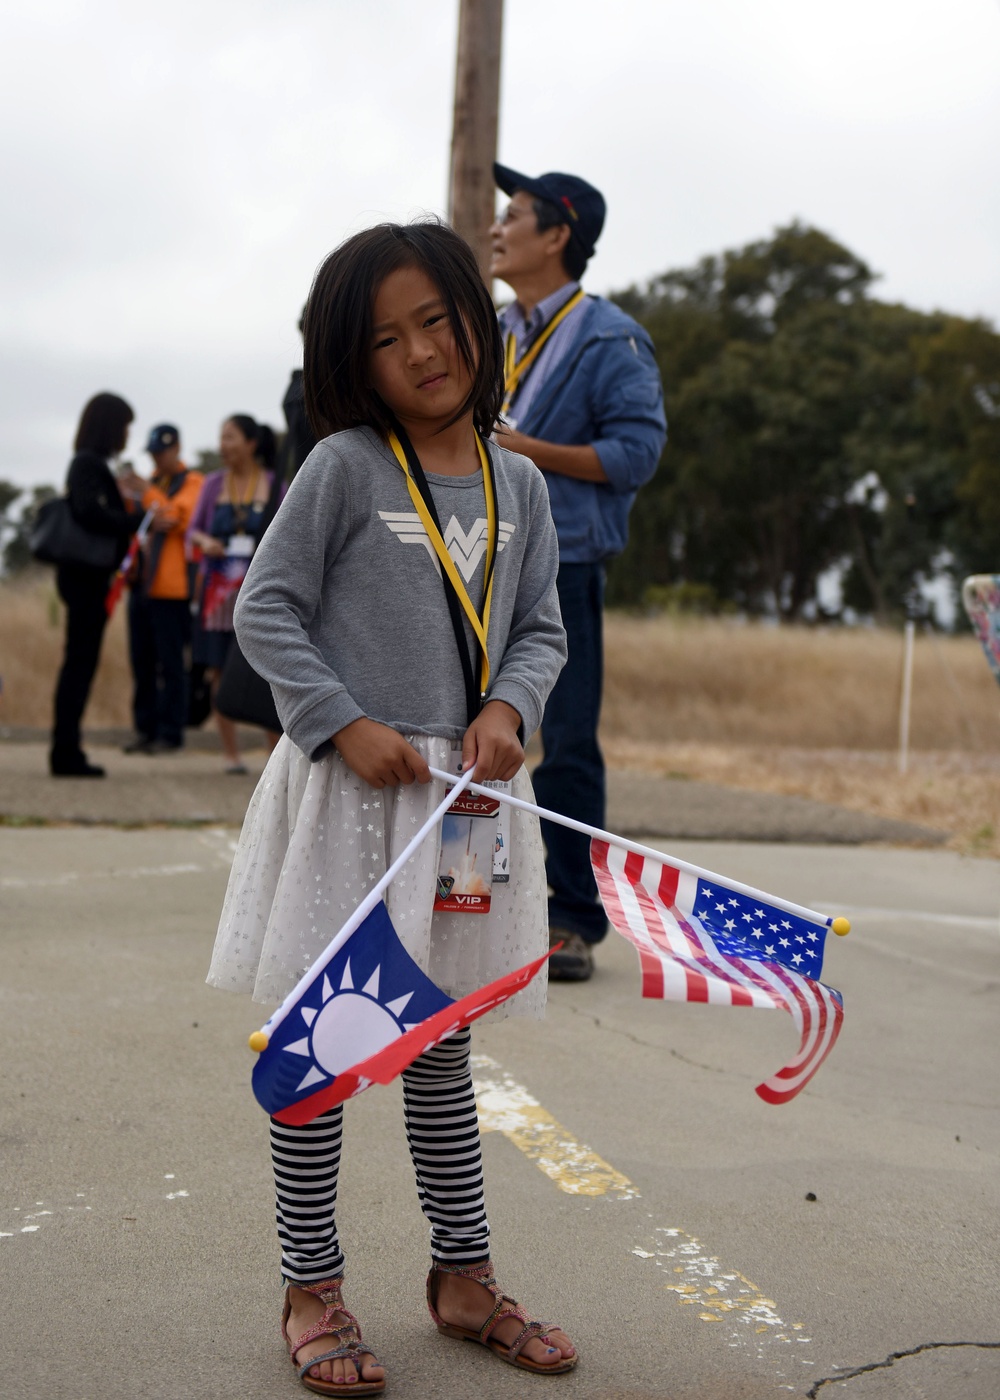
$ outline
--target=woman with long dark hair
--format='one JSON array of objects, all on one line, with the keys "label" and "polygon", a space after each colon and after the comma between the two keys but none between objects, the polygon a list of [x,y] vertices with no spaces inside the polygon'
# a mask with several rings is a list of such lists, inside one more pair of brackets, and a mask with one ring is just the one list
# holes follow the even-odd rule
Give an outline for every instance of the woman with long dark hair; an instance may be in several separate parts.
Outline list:
[{"label": "woman with long dark hair", "polygon": [[[64,564],[57,567],[57,590],[66,607],[65,650],[55,692],[50,772],[58,777],[104,777],[104,769],[89,762],[81,746],[81,722],[99,660],[101,644],[107,619],[105,604],[112,571],[81,564]],[[102,391],[85,405],[77,430],[66,486],[70,509],[77,523],[93,534],[117,539],[121,558],[142,516],[131,498],[123,494],[125,486],[115,478],[109,464],[124,448],[134,413],[128,402],[116,395]]]},{"label": "woman with long dark hair", "polygon": [[[220,455],[226,466],[206,477],[188,532],[188,540],[203,553],[198,620],[193,643],[193,660],[205,666],[213,697],[234,636],[233,615],[236,598],[261,534],[274,478],[277,444],[273,430],[247,414],[236,414],[224,421],[220,435]],[[242,774],[247,771],[239,752],[236,723],[216,710],[216,718],[228,773]]]}]

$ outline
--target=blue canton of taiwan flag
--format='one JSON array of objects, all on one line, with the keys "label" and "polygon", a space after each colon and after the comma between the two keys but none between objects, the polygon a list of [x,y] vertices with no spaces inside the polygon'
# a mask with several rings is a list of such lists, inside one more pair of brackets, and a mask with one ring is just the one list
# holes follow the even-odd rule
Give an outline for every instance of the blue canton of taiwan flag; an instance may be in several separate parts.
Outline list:
[{"label": "blue canton of taiwan flag", "polygon": [[514,995],[529,983],[549,954],[456,1001],[446,995],[420,969],[401,944],[383,902],[379,902],[332,958],[320,958],[307,982],[303,981],[266,1025],[267,1047],[259,1054],[252,1076],[253,1091],[260,1105],[275,1118],[289,1124],[303,1124],[376,1083],[387,1083],[427,1050]]},{"label": "blue canton of taiwan flag", "polygon": [[609,921],[639,951],[643,996],[668,1000],[786,1010],[800,1031],[800,1050],[792,1062],[755,1089],[767,1103],[787,1103],[811,1079],[836,1042],[844,1015],[841,994],[819,981],[828,925],[754,892],[747,892],[673,863],[595,839],[591,845],[592,865]]}]

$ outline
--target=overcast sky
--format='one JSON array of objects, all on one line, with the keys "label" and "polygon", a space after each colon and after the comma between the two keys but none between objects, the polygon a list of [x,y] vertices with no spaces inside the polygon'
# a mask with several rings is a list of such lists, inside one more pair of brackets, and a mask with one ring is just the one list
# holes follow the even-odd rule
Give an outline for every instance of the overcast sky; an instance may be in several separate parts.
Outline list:
[{"label": "overcast sky", "polygon": [[[156,420],[178,422],[188,450],[214,445],[224,416],[247,411],[281,428],[280,401],[299,352],[296,321],[316,265],[345,235],[376,221],[445,210],[458,0],[170,0],[9,0],[0,27],[0,280],[0,477],[22,484],[62,482],[78,412],[91,393],[108,388],[127,397],[138,414],[129,451],[140,463],[145,432]],[[586,285],[602,293],[755,239],[798,217],[837,237],[882,275],[877,291],[883,298],[1000,321],[1000,0],[506,0],[499,158],[530,174],[558,168],[583,175],[606,193],[610,215]]]}]

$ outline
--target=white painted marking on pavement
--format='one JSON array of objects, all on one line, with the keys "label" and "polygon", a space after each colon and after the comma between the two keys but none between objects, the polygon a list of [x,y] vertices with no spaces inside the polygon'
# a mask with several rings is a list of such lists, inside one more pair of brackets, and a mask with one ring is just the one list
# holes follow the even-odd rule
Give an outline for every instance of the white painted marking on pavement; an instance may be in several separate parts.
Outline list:
[{"label": "white painted marking on pavement", "polygon": [[65,886],[84,880],[106,880],[110,878],[135,879],[181,875],[195,873],[203,873],[204,867],[196,864],[187,863],[182,864],[77,872],[66,872],[57,876],[24,878],[18,877],[0,877],[0,888],[29,888]]},{"label": "white painted marking on pavement", "polygon": [[223,865],[230,868],[234,859],[238,844],[237,839],[230,830],[224,828],[213,827],[200,830],[197,834],[198,842],[210,849],[217,860]]},{"label": "white painted marking on pavement", "polygon": [[[45,1201],[38,1201],[33,1204],[40,1209],[31,1210],[17,1206],[11,1208],[13,1214],[20,1214],[23,1222],[36,1221],[48,1218],[54,1218],[59,1211],[91,1211],[91,1206],[87,1205],[83,1206],[72,1204],[61,1206],[57,1205],[53,1208],[47,1208]],[[12,1238],[16,1235],[38,1233],[43,1228],[38,1224],[22,1224],[15,1232],[0,1230],[0,1238]],[[77,1199],[85,1197],[84,1191],[75,1193]]]}]

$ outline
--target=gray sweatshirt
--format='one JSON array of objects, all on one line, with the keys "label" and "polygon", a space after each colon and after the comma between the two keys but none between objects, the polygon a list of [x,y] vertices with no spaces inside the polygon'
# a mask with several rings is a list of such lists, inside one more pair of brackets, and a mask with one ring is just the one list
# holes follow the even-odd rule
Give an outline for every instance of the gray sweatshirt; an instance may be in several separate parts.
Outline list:
[{"label": "gray sweatshirt", "polygon": [[[411,500],[405,477],[389,447],[371,429],[358,427],[320,441],[300,469],[254,557],[236,603],[235,630],[249,663],[270,682],[284,730],[298,747],[315,760],[329,749],[332,734],[363,715],[404,732],[460,738],[467,726],[465,693],[457,647],[446,603],[439,564]],[[491,677],[486,698],[506,701],[522,716],[525,740],[539,727],[544,704],[567,655],[555,583],[559,554],[543,476],[529,460],[491,443],[489,450],[496,492],[499,535],[488,636]],[[464,478],[427,474],[445,541],[478,611],[481,607],[486,541],[486,512],[482,472]]]}]

